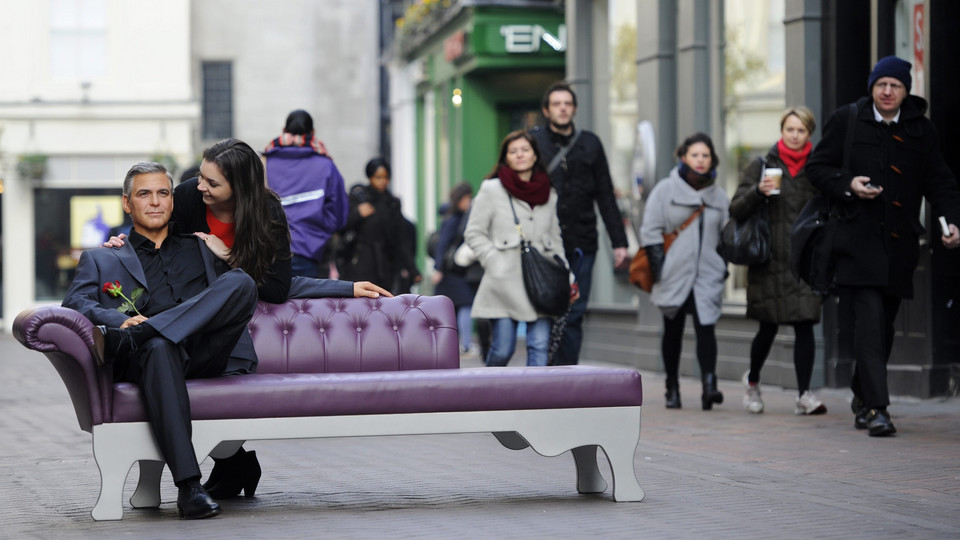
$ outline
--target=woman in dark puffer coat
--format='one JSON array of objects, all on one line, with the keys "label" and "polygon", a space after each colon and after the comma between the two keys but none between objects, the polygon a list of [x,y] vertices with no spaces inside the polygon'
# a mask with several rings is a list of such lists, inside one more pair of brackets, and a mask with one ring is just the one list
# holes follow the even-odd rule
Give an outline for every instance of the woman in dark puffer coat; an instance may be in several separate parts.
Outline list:
[{"label": "woman in dark puffer coat", "polygon": [[[826,408],[809,389],[815,355],[813,326],[821,317],[821,298],[804,283],[794,277],[790,268],[790,229],[803,207],[818,192],[807,180],[804,166],[812,148],[809,138],[815,128],[814,114],[806,107],[793,107],[786,110],[781,118],[781,138],[767,154],[765,165],[759,159],[751,163],[742,174],[740,184],[730,206],[730,217],[742,221],[766,205],[771,228],[772,246],[771,260],[765,264],[751,265],[748,271],[747,302],[747,317],[760,321],[759,330],[752,343],[750,369],[742,379],[747,390],[742,404],[750,413],[761,413],[764,409],[759,382],[761,369],[770,351],[780,323],[793,325],[795,333],[794,358],[798,387],[795,413],[801,415],[826,413]],[[783,171],[780,192],[776,194],[774,179],[763,174],[763,169],[778,168]]]}]

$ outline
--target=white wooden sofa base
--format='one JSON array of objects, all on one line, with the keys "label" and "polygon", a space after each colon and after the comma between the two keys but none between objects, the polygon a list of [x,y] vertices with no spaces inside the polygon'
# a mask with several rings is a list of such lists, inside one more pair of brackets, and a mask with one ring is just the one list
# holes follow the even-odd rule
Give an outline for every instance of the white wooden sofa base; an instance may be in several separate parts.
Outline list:
[{"label": "white wooden sofa base", "polygon": [[[528,446],[541,455],[551,457],[572,450],[577,472],[577,488],[579,493],[601,493],[607,488],[597,463],[597,448],[602,448],[610,464],[613,484],[613,499],[618,502],[641,501],[645,495],[637,480],[633,456],[639,443],[641,406],[563,409],[517,410],[247,419],[211,420],[193,421],[193,444],[200,462],[224,442],[234,442],[220,447],[215,455],[227,447],[235,449],[243,440],[262,440],[492,432],[506,448],[518,450]],[[101,491],[91,516],[96,520],[121,520],[123,511],[122,497],[125,480],[134,463],[140,461],[139,485],[129,501],[134,508],[154,508],[160,506],[160,478],[164,465],[147,422],[99,424],[93,427],[94,455],[101,474]]]}]

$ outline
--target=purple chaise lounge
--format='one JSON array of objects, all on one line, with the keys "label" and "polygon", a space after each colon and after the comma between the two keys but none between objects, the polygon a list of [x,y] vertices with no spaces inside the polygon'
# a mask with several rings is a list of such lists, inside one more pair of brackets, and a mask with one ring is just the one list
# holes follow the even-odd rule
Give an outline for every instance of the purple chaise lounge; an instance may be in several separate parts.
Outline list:
[{"label": "purple chaise lounge", "polygon": [[[571,450],[575,460],[579,493],[598,493],[607,489],[597,463],[597,447],[603,448],[611,467],[615,501],[639,501],[645,496],[634,473],[634,453],[639,442],[642,395],[641,377],[635,370],[578,366],[535,368],[517,367],[460,369],[455,310],[447,297],[405,295],[390,299],[295,299],[279,305],[261,303],[249,326],[259,358],[258,374],[188,381],[193,419],[193,441],[198,457],[230,454],[243,440],[491,432],[509,449],[531,448],[543,456],[555,456]],[[81,429],[92,434],[94,455],[101,474],[101,492],[91,515],[97,520],[122,519],[124,480],[135,461],[140,463],[139,485],[129,502],[136,508],[160,505],[160,475],[164,465],[144,417],[137,385],[112,382],[111,369],[97,369],[91,354],[93,325],[79,313],[54,305],[23,310],[14,323],[14,336],[27,347],[44,353],[59,373],[71,397]]]}]

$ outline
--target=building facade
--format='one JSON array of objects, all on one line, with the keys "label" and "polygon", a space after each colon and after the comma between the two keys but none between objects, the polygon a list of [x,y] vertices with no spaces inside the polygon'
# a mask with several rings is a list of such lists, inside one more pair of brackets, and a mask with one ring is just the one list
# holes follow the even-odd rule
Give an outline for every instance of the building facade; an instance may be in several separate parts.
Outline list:
[{"label": "building facade", "polygon": [[508,7],[499,2],[467,2],[442,3],[414,5],[398,23],[390,72],[390,114],[395,177],[417,179],[400,187],[400,195],[408,212],[416,216],[422,238],[438,226],[437,208],[447,199],[450,187],[462,181],[478,186],[495,164],[500,141],[508,131],[532,127],[538,119],[542,90],[551,83],[564,77],[564,58],[567,41],[563,13],[554,2],[515,2]]},{"label": "building facade", "polygon": [[[942,149],[953,148],[957,141],[958,106],[951,94],[956,76],[950,61],[959,52],[956,40],[948,39],[950,27],[960,21],[960,11],[954,3],[932,0],[784,0],[781,50],[772,54],[783,59],[783,105],[805,104],[813,110],[821,126],[834,110],[866,94],[866,78],[877,59],[894,53],[914,63],[914,91],[930,101],[930,118],[939,129]],[[638,100],[639,117],[655,125],[658,178],[675,164],[670,152],[684,136],[695,131],[710,132],[719,148],[732,148],[725,139],[730,131],[723,103],[730,60],[722,54],[733,42],[729,27],[724,28],[726,6],[737,4],[734,0],[715,2],[704,0],[642,0],[637,2],[638,20],[637,85],[646,89],[646,96]],[[915,275],[916,297],[903,303],[896,325],[897,335],[889,366],[891,393],[924,397],[957,393],[958,332],[960,325],[955,299],[960,295],[957,274],[960,270],[960,254],[943,249],[936,233],[923,241],[921,263]],[[660,315],[640,292],[638,315],[626,314],[616,305],[595,304],[589,314],[585,355],[595,359],[616,360],[647,369],[660,369],[659,341]],[[833,387],[847,387],[853,362],[852,344],[840,341],[840,329],[850,321],[843,298],[829,297],[825,303],[823,323],[817,326],[818,358],[814,381]],[[757,323],[743,319],[743,299],[728,285],[723,317],[717,327],[720,355],[718,370],[719,376],[737,380],[749,366],[749,348]],[[778,338],[764,372],[764,382],[795,388],[792,360],[792,331],[786,328]],[[682,372],[696,376],[692,332],[686,340]],[[568,0],[566,13],[595,12],[601,2]],[[736,178],[729,152],[727,162],[721,165],[721,177]],[[960,171],[960,158],[948,150],[944,153],[954,172]],[[921,218],[928,231],[938,230],[929,210]],[[587,78],[575,71],[567,73],[569,78]],[[728,181],[728,194],[737,185]]]}]

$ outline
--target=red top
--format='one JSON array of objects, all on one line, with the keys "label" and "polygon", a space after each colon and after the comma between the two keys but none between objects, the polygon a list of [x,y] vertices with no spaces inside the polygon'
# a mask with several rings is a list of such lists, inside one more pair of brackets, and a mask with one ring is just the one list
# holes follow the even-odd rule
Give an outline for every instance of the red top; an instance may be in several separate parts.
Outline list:
[{"label": "red top", "polygon": [[218,220],[213,214],[211,210],[207,206],[206,211],[206,221],[212,235],[216,236],[223,241],[226,246],[232,249],[235,238],[235,223],[225,223]]}]

